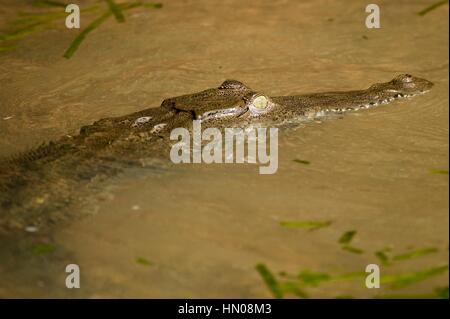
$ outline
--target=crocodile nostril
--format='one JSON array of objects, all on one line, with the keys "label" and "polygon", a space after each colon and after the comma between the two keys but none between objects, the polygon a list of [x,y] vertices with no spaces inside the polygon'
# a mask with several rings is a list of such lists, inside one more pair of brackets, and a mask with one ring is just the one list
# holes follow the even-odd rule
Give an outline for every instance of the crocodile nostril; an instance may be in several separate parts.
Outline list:
[{"label": "crocodile nostril", "polygon": [[403,79],[403,82],[408,83],[412,82],[412,76],[408,74],[407,73]]}]

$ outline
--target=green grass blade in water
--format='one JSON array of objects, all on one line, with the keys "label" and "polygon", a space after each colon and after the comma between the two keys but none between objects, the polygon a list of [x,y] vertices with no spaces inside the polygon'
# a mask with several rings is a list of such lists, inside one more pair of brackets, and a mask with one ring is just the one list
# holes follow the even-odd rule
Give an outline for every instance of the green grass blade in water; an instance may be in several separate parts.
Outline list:
[{"label": "green grass blade in water", "polygon": [[357,232],[353,230],[352,231],[348,231],[346,232],[340,237],[339,242],[341,244],[349,244],[352,240],[354,236],[355,236]]},{"label": "green grass blade in water", "polygon": [[385,251],[381,250],[375,252],[375,256],[379,259],[382,265],[388,265],[390,264],[389,257],[386,253]]},{"label": "green grass blade in water", "polygon": [[1,46],[0,44],[0,52],[4,52],[11,51],[17,48],[17,46]]},{"label": "green grass blade in water", "polygon": [[438,252],[439,251],[435,248],[425,248],[427,249],[422,249],[413,251],[403,254],[397,255],[393,257],[393,260],[397,261],[406,260],[419,257],[430,254]]},{"label": "green grass blade in water", "polygon": [[143,257],[137,257],[135,260],[137,264],[139,264],[145,266],[150,266],[154,265],[150,261]]},{"label": "green grass blade in water", "polygon": [[56,248],[53,245],[49,244],[41,243],[33,246],[32,249],[33,253],[40,255],[42,254],[46,254],[54,252]]},{"label": "green grass blade in water", "polygon": [[112,12],[108,12],[96,19],[83,30],[80,33],[75,39],[70,46],[66,51],[63,56],[68,59],[71,58],[78,48],[86,36],[92,31],[98,27],[112,15]]},{"label": "green grass blade in water", "polygon": [[420,271],[412,273],[403,274],[395,275],[387,275],[381,276],[380,283],[383,284],[388,284],[394,289],[403,287],[422,281],[431,277],[439,275],[448,271],[448,265],[444,265],[446,266],[441,266],[427,269]]},{"label": "green grass blade in water", "polygon": [[147,3],[143,4],[143,7],[148,8],[159,9],[163,7],[163,4],[161,3]]},{"label": "green grass blade in water", "polygon": [[24,37],[34,32],[38,31],[41,26],[41,22],[37,22],[37,23],[30,24],[28,25],[13,31],[11,33],[7,34],[0,35],[0,41],[7,41],[16,40]]},{"label": "green grass blade in water", "polygon": [[349,281],[357,279],[364,278],[367,276],[367,273],[363,272],[349,272],[351,273],[340,274],[342,275],[337,275],[333,277],[332,278],[333,281]]},{"label": "green grass blade in water", "polygon": [[438,287],[434,289],[434,292],[437,298],[442,299],[449,299],[449,286],[445,286],[447,287]]},{"label": "green grass blade in water", "polygon": [[117,21],[118,22],[120,23],[125,22],[125,18],[121,8],[113,1],[115,0],[106,0],[107,3],[111,12],[113,13]]},{"label": "green grass blade in water", "polygon": [[363,250],[353,246],[349,245],[342,245],[342,249],[355,254],[363,254],[364,252]]},{"label": "green grass blade in water", "polygon": [[281,288],[277,281],[273,275],[267,267],[263,264],[257,264],[256,269],[261,276],[264,281],[269,289],[272,293],[275,298],[279,299],[283,298],[283,293]]},{"label": "green grass blade in water", "polygon": [[[88,33],[92,31],[98,27],[112,15],[112,11],[108,11],[108,12],[104,14],[95,20],[84,29],[77,37],[66,51],[63,56],[68,59],[71,58],[82,42]],[[123,11],[135,8],[144,5],[139,1],[137,2],[127,3],[118,5],[122,11]]]},{"label": "green grass blade in water", "polygon": [[448,175],[449,175],[449,171],[447,170],[433,169],[435,170],[431,170],[430,173],[433,174]]},{"label": "green grass blade in water", "polygon": [[329,226],[333,222],[329,221],[280,221],[280,226],[287,228],[300,228],[305,229],[314,230]]},{"label": "green grass blade in water", "polygon": [[449,2],[447,1],[449,0],[441,0],[443,1],[439,1],[427,7],[423,10],[418,13],[418,15],[423,16],[431,11],[436,9],[441,6]]},{"label": "green grass blade in water", "polygon": [[298,159],[294,159],[293,161],[300,164],[309,165],[310,163],[309,161],[305,160]]},{"label": "green grass blade in water", "polygon": [[435,294],[387,294],[385,295],[378,295],[374,296],[374,299],[435,299],[437,298]]},{"label": "green grass blade in water", "polygon": [[59,1],[51,0],[38,0],[33,2],[33,6],[38,7],[63,7],[65,8],[68,4]]},{"label": "green grass blade in water", "polygon": [[301,289],[299,287],[298,283],[289,281],[281,283],[282,291],[286,293],[291,293],[296,296],[300,298],[305,298],[303,299],[309,298],[309,295]]},{"label": "green grass blade in water", "polygon": [[316,287],[317,286],[321,283],[324,282],[332,280],[332,278],[329,274],[325,273],[309,271],[310,270],[304,270],[299,273],[298,278],[304,285],[308,285]]}]

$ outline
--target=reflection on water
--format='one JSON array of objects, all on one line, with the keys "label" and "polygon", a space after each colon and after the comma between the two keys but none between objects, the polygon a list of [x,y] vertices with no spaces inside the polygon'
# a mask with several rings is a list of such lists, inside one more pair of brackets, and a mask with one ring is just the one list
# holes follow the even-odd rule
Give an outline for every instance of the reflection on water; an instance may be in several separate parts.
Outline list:
[{"label": "reflection on water", "polygon": [[[427,95],[348,115],[329,121],[306,123],[296,129],[279,133],[279,172],[271,176],[258,175],[256,165],[187,165],[162,173],[131,171],[115,181],[97,197],[98,201],[83,208],[90,216],[56,228],[49,235],[32,228],[14,243],[2,242],[0,272],[5,281],[0,288],[0,296],[153,297],[274,297],[347,297],[444,296],[448,285],[448,5],[442,6],[421,17],[417,13],[425,7],[420,1],[380,2],[382,29],[365,29],[365,1],[334,3],[326,1],[255,1],[252,5],[232,0],[214,3],[210,1],[165,2],[160,10],[131,10],[124,25],[111,19],[90,34],[70,60],[60,57],[77,34],[57,25],[18,41],[19,49],[0,53],[0,154],[7,156],[65,134],[75,134],[79,128],[100,118],[121,115],[159,104],[165,98],[216,86],[227,78],[236,78],[271,95],[366,88],[373,83],[390,80],[396,73],[410,73],[433,81],[436,85]],[[69,263],[79,263],[82,274],[81,290],[66,290],[64,267]],[[381,289],[365,289],[364,269],[371,262],[381,266]],[[0,14],[14,12],[15,2],[2,0],[6,5]]]}]

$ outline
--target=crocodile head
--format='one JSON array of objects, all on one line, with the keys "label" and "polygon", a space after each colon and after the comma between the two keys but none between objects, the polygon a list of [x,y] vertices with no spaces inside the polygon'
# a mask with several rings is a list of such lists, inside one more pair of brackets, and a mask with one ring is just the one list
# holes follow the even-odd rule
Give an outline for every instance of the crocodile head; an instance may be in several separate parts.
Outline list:
[{"label": "crocodile head", "polygon": [[384,97],[389,98],[409,97],[425,93],[429,91],[433,85],[433,83],[427,80],[407,74],[400,74],[390,81],[385,83],[381,83],[372,85],[369,89],[373,91],[378,92]]},{"label": "crocodile head", "polygon": [[433,85],[430,81],[402,73],[389,82],[375,84],[365,90],[342,92],[332,92],[287,96],[271,97],[264,93],[253,90],[241,82],[234,80],[226,80],[219,87],[205,90],[200,92],[167,99],[162,103],[162,107],[180,112],[188,112],[192,114],[192,118],[199,120],[206,124],[215,125],[223,125],[244,126],[251,123],[271,122],[277,124],[299,118],[324,115],[329,112],[356,110],[390,102],[394,100],[409,97],[427,92]]}]

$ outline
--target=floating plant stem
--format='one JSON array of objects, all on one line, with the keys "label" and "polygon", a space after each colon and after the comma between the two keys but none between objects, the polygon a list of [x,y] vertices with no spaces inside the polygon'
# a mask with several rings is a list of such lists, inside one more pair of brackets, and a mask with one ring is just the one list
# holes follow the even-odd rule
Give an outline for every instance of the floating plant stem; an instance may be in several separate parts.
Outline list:
[{"label": "floating plant stem", "polygon": [[445,286],[447,287],[436,287],[434,290],[434,292],[437,298],[444,299],[449,299],[449,286]]},{"label": "floating plant stem", "polygon": [[34,245],[32,248],[33,253],[38,254],[38,255],[51,253],[55,251],[55,247],[52,245],[50,244],[41,243]]},{"label": "floating plant stem", "polygon": [[51,0],[38,0],[33,2],[33,6],[38,7],[65,7],[68,5],[64,3],[59,1]]},{"label": "floating plant stem", "polygon": [[[63,56],[68,59],[72,57],[86,36],[88,34],[92,31],[98,27],[110,17],[113,13],[113,11],[109,11],[93,21],[83,30],[80,33],[71,44],[69,48],[66,51]],[[120,12],[141,6],[144,4],[140,1],[134,1],[136,2],[125,3],[116,6],[119,8]]]},{"label": "floating plant stem", "polygon": [[35,22],[37,23],[34,23],[16,30],[8,34],[0,35],[0,41],[6,41],[15,40],[21,38],[38,30],[42,23],[39,22]]},{"label": "floating plant stem", "polygon": [[[19,18],[12,22],[13,30],[6,34],[0,34],[0,52],[11,50],[17,47],[6,45],[1,42],[16,40],[35,32],[46,28],[46,25],[56,20],[66,16],[66,12],[57,11],[41,12],[19,12]],[[130,9],[138,7],[153,9],[163,8],[161,3],[146,3],[142,1],[134,1],[118,4],[113,0],[106,0],[110,10],[93,21],[83,30],[79,34],[72,42],[69,47],[65,52],[63,56],[68,59],[71,58],[87,35],[92,31],[98,27],[113,14],[119,22],[124,22],[125,18],[123,12]],[[49,8],[59,8],[67,6],[62,1],[47,0],[38,0],[33,3],[33,6]],[[80,9],[82,13],[98,11],[100,7],[98,4]]]},{"label": "floating plant stem", "polygon": [[105,0],[107,3],[110,9],[110,10],[114,15],[117,21],[118,22],[120,23],[125,22],[125,18],[123,14],[122,9],[113,1],[115,0]]},{"label": "floating plant stem", "polygon": [[71,44],[64,54],[63,56],[68,59],[71,58],[78,48],[83,40],[85,39],[86,35],[98,27],[112,15],[112,13],[111,12],[107,12],[92,22],[83,30],[80,33]]},{"label": "floating plant stem", "polygon": [[[58,19],[62,18],[66,16],[66,12],[52,12],[36,14],[37,13],[29,13],[23,12],[18,15],[22,16],[11,23],[13,30],[8,33],[0,35],[0,41],[12,41],[17,40],[35,32],[42,30],[46,25]],[[91,6],[81,10],[81,12],[91,12],[100,8],[96,6]],[[0,51],[5,51],[17,48],[17,46],[6,45],[6,46],[3,45]]]},{"label": "floating plant stem", "polygon": [[352,231],[348,231],[346,232],[340,237],[339,242],[341,245],[341,247],[342,249],[355,254],[360,254],[364,253],[364,251],[351,245],[350,244],[350,243],[357,232],[353,230]]},{"label": "floating plant stem", "polygon": [[13,50],[17,47],[15,46],[0,46],[0,52],[4,52]]},{"label": "floating plant stem", "polygon": [[290,293],[294,294],[295,295],[300,298],[309,298],[308,294],[301,289],[299,287],[298,283],[289,281],[288,281],[280,284],[282,288],[283,292]]},{"label": "floating plant stem", "polygon": [[433,10],[449,2],[447,1],[449,0],[441,0],[443,1],[439,1],[429,6],[422,10],[423,11],[418,12],[418,15],[423,16]]},{"label": "floating plant stem", "polygon": [[446,170],[435,169],[430,171],[431,173],[432,174],[438,174],[445,175],[449,175],[449,171],[447,170]]},{"label": "floating plant stem", "polygon": [[379,259],[382,265],[389,265],[390,263],[388,255],[387,256],[386,251],[382,250],[375,252],[375,256]]},{"label": "floating plant stem", "polygon": [[438,250],[435,248],[424,248],[426,249],[422,249],[413,251],[403,254],[394,256],[393,259],[393,260],[397,261],[410,259],[426,255],[433,253],[436,253]]},{"label": "floating plant stem", "polygon": [[[302,298],[309,298],[308,293],[303,289],[311,287],[316,287],[330,282],[351,281],[360,281],[367,277],[367,273],[359,271],[332,275],[322,272],[316,272],[308,270],[303,270],[297,275],[291,275],[284,272],[280,282],[275,277],[264,264],[259,264],[255,267],[272,293],[277,298],[283,298],[285,294],[292,294]],[[391,289],[403,288],[408,286],[442,274],[448,271],[448,265],[442,265],[408,273],[392,274],[384,274],[380,279],[381,284],[386,285]],[[432,298],[441,298],[448,299],[448,286],[443,287],[436,287],[433,294],[416,295],[417,297]],[[375,296],[375,298],[385,297],[386,298],[402,298],[402,294],[392,294],[394,295]],[[410,298],[415,298],[413,294]]]},{"label": "floating plant stem", "polygon": [[342,245],[342,249],[355,254],[362,254],[365,252],[361,249],[356,247],[354,247],[350,245]]},{"label": "floating plant stem", "polygon": [[279,299],[283,298],[283,293],[277,281],[273,275],[267,267],[263,264],[257,264],[256,269],[261,276],[264,281],[269,289],[272,293],[275,298]]},{"label": "floating plant stem", "polygon": [[356,231],[347,231],[340,237],[339,242],[341,244],[349,244],[353,238],[356,234]]},{"label": "floating plant stem", "polygon": [[329,274],[325,273],[309,271],[310,270],[304,270],[299,273],[298,278],[304,285],[314,286],[314,287],[318,286],[321,282],[330,281],[332,278]]},{"label": "floating plant stem", "polygon": [[427,269],[411,273],[396,275],[386,275],[382,276],[380,280],[381,284],[389,284],[393,288],[401,288],[424,280],[430,277],[436,276],[448,271],[448,265],[444,265],[446,266],[441,266]]},{"label": "floating plant stem", "polygon": [[[45,19],[50,18],[58,18],[62,16],[64,17],[67,16],[67,13],[63,11],[51,11],[49,12],[44,12],[40,13],[32,12],[19,12],[19,16],[24,17],[26,20],[35,19],[35,20],[43,18]],[[91,5],[91,6],[80,8],[80,13],[84,13],[96,11],[101,8],[100,7],[99,5]],[[15,20],[19,22],[21,21],[19,20]]]},{"label": "floating plant stem", "polygon": [[329,221],[280,221],[280,226],[287,228],[301,228],[305,229],[314,230],[325,227],[329,226],[333,222]]},{"label": "floating plant stem", "polygon": [[432,294],[394,294],[378,295],[374,296],[374,299],[436,299],[438,298],[436,294],[430,293]]},{"label": "floating plant stem", "polygon": [[151,8],[158,9],[163,7],[163,4],[161,3],[145,3],[144,2],[143,7],[147,8]]},{"label": "floating plant stem", "polygon": [[309,165],[310,163],[309,161],[305,160],[297,159],[292,160],[297,163],[302,164]]},{"label": "floating plant stem", "polygon": [[152,266],[152,262],[151,262],[145,258],[143,257],[137,257],[135,261],[137,262],[135,263],[145,266]]}]

